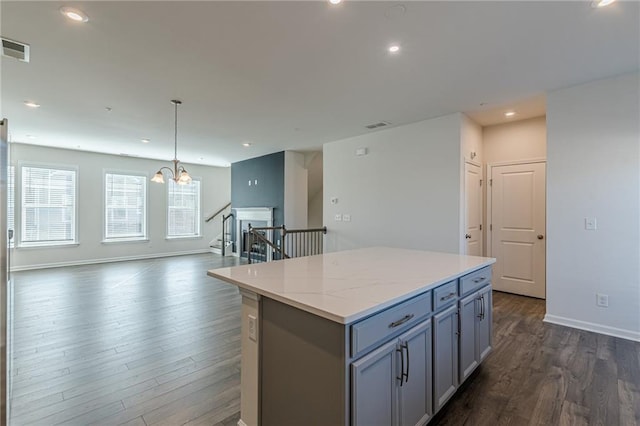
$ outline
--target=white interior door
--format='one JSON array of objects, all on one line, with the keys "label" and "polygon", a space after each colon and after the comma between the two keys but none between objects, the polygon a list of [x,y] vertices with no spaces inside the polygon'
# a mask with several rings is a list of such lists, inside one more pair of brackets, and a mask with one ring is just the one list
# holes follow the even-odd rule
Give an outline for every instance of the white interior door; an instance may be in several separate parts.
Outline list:
[{"label": "white interior door", "polygon": [[483,251],[482,228],[482,187],[481,189],[482,180],[481,167],[471,163],[465,162],[465,230],[466,250],[464,254],[478,256],[482,256]]},{"label": "white interior door", "polygon": [[497,259],[494,269],[493,289],[534,297],[545,298],[545,254],[546,250],[545,235],[546,230],[545,209],[546,202],[545,187],[545,162],[535,162],[534,163],[494,166],[490,167],[491,212],[490,221],[491,243],[491,255]]}]

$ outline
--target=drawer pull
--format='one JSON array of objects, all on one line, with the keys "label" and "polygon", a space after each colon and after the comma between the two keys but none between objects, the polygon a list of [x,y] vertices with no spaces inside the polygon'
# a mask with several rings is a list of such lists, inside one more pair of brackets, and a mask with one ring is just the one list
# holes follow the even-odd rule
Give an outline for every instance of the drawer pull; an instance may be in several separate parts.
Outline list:
[{"label": "drawer pull", "polygon": [[414,314],[409,314],[407,315],[401,319],[393,322],[389,324],[389,328],[394,328],[403,324],[410,320],[414,317]]},{"label": "drawer pull", "polygon": [[456,294],[454,291],[446,296],[441,297],[440,300],[441,301],[445,301],[450,299],[456,296]]},{"label": "drawer pull", "polygon": [[472,281],[475,283],[479,283],[485,280],[487,278],[485,277],[479,277],[481,278],[477,278]]}]

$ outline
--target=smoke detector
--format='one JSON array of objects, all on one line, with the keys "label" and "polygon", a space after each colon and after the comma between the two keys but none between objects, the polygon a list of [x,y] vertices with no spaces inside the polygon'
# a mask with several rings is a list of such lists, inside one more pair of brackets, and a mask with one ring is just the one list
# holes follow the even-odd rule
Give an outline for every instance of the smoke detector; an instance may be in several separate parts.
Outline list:
[{"label": "smoke detector", "polygon": [[2,55],[8,57],[14,58],[19,61],[28,63],[30,58],[30,46],[27,44],[1,37],[2,47]]}]

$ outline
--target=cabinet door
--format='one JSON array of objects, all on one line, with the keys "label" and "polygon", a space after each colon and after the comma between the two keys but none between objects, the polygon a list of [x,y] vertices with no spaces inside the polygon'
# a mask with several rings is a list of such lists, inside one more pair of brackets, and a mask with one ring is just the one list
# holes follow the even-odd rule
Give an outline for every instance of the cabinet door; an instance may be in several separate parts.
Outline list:
[{"label": "cabinet door", "polygon": [[481,316],[478,320],[478,326],[477,330],[478,338],[478,350],[479,362],[482,362],[492,350],[492,286],[487,286],[479,291],[480,303],[479,302]]},{"label": "cabinet door", "polygon": [[479,320],[480,304],[481,299],[478,293],[474,293],[459,301],[459,307],[460,320],[459,355],[460,365],[459,363],[460,382],[463,382],[475,369],[479,364],[477,321]]},{"label": "cabinet door", "polygon": [[434,412],[438,411],[455,392],[458,383],[458,307],[457,304],[434,316],[434,321],[433,325],[434,329],[434,371],[433,375],[434,383]]},{"label": "cabinet door", "polygon": [[404,359],[401,365],[405,370],[407,377],[399,386],[399,411],[400,425],[405,426],[425,425],[432,416],[432,330],[430,318],[399,337]]},{"label": "cabinet door", "polygon": [[397,338],[351,364],[352,384],[352,426],[372,426],[376,425],[387,426],[397,424],[397,389],[399,382],[400,373],[397,362],[399,356]]}]

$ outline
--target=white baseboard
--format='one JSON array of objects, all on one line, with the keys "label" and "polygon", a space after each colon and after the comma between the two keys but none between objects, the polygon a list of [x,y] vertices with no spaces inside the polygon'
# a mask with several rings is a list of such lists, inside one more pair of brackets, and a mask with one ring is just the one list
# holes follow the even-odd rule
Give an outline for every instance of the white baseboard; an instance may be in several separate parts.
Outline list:
[{"label": "white baseboard", "polygon": [[247,426],[246,423],[245,424],[241,418],[239,421],[238,419],[237,426]]},{"label": "white baseboard", "polygon": [[107,258],[92,259],[72,261],[62,262],[58,262],[43,264],[27,265],[11,267],[11,272],[15,272],[31,270],[52,268],[72,266],[78,266],[94,264],[117,262],[124,261],[139,260],[186,255],[210,253],[210,249],[197,249],[197,250],[163,253],[150,254]]},{"label": "white baseboard", "polygon": [[545,322],[569,327],[593,332],[640,342],[640,332],[612,327],[583,321],[546,314],[543,320]]}]

